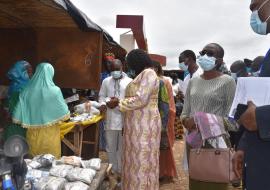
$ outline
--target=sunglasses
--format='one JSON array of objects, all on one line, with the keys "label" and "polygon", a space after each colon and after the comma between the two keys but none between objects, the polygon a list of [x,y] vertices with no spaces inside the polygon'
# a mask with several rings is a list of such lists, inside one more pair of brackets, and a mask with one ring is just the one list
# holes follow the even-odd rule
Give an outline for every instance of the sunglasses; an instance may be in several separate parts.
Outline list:
[{"label": "sunglasses", "polygon": [[202,56],[206,55],[210,57],[213,57],[214,56],[214,52],[205,50],[203,50],[198,53]]}]

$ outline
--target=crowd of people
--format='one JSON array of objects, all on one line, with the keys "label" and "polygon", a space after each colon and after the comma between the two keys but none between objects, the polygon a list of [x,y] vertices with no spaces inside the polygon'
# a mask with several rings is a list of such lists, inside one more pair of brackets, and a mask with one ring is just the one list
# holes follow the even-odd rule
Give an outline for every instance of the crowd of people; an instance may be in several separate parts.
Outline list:
[{"label": "crowd of people", "polygon": [[[112,172],[121,179],[120,185],[122,190],[159,190],[159,180],[177,177],[177,171],[174,158],[173,147],[175,139],[175,124],[179,121],[184,128],[185,152],[175,152],[184,155],[184,168],[189,169],[189,160],[194,144],[190,143],[189,139],[194,132],[198,132],[198,118],[197,113],[201,112],[213,115],[224,119],[228,117],[235,95],[237,83],[240,77],[270,77],[270,51],[264,56],[258,56],[253,60],[245,59],[232,62],[229,71],[223,59],[225,51],[221,45],[216,43],[209,43],[204,46],[197,56],[192,50],[182,50],[179,56],[179,70],[184,73],[184,79],[180,80],[174,76],[164,76],[160,63],[152,60],[146,51],[140,49],[136,49],[129,52],[126,58],[127,70],[125,70],[121,61],[110,54],[106,70],[101,77],[102,82],[97,101],[101,103],[100,110],[104,117],[100,137],[106,141],[105,147],[109,161],[112,165]],[[50,63],[40,63],[34,72],[30,63],[26,61],[18,61],[12,66],[7,75],[10,80],[10,85],[8,91],[8,100],[4,105],[9,123],[5,126],[4,135],[4,141],[13,135],[19,135],[26,138],[30,148],[30,152],[32,156],[49,153],[58,158],[61,156],[60,123],[69,119],[70,112],[59,87],[53,83],[54,69]],[[247,103],[247,108],[237,121],[238,130],[234,134],[228,128],[224,128],[224,134],[231,134],[230,138],[226,136],[217,136],[215,141],[206,140],[200,145],[200,149],[231,148],[235,150],[233,161],[233,168],[238,181],[232,185],[238,186],[242,185],[243,189],[254,190],[261,190],[270,185],[268,178],[270,171],[268,161],[270,157],[268,150],[270,146],[269,119],[270,105],[258,107],[251,101]],[[267,35],[270,31],[270,0],[252,0],[250,7],[252,11],[251,26],[255,33]],[[212,181],[203,181],[189,177],[189,190],[220,190],[229,188],[229,183]]]}]

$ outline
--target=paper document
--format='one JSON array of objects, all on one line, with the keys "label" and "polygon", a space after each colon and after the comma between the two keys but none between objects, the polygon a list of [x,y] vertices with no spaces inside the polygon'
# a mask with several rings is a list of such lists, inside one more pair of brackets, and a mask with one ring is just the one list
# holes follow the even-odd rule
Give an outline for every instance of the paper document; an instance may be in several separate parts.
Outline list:
[{"label": "paper document", "polygon": [[270,105],[270,77],[244,77],[242,78],[238,78],[235,96],[234,99],[229,115],[230,117],[234,117],[235,112],[238,104],[246,104],[250,100],[254,102],[256,106]]}]

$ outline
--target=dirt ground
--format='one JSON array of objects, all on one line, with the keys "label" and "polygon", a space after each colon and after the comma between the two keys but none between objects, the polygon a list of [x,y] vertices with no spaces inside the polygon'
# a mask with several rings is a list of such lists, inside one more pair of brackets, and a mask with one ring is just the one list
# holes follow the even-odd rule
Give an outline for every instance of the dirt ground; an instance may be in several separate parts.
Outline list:
[{"label": "dirt ground", "polygon": [[[183,171],[182,166],[182,159],[183,155],[184,143],[182,140],[177,140],[173,148],[176,164],[178,176],[177,178],[173,179],[173,181],[161,181],[160,184],[160,190],[188,190],[188,175]],[[103,161],[107,161],[107,157],[105,152],[100,152],[100,156]],[[230,188],[230,190],[236,190],[238,189]]]},{"label": "dirt ground", "polygon": [[182,162],[183,154],[184,144],[182,140],[176,140],[173,148],[176,165],[178,175],[179,176],[172,181],[174,182],[161,182],[160,185],[160,190],[188,190],[188,175],[183,171],[182,166]]}]

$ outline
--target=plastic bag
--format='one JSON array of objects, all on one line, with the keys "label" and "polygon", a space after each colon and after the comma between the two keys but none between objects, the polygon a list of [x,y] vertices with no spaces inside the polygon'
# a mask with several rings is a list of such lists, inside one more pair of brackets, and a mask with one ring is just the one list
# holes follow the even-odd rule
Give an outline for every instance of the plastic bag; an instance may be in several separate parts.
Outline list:
[{"label": "plastic bag", "polygon": [[100,112],[97,108],[101,107],[100,106],[100,103],[93,101],[89,101],[85,103],[84,103],[74,106],[74,109],[75,113],[79,114],[88,113],[91,115],[99,115],[100,113]]},{"label": "plastic bag", "polygon": [[71,183],[66,183],[65,186],[64,190],[88,190],[89,188],[89,186],[82,182],[69,182]]},{"label": "plastic bag", "polygon": [[76,166],[80,167],[81,165],[81,158],[76,156],[64,156],[61,158],[61,162],[64,164],[73,165],[71,166]]},{"label": "plastic bag", "polygon": [[51,167],[53,162],[55,159],[55,157],[53,155],[49,154],[45,154],[43,155],[39,155],[34,157],[33,160],[34,161],[35,161],[41,164],[41,167],[47,168],[45,167]]},{"label": "plastic bag", "polygon": [[92,158],[94,159],[86,160],[82,160],[81,163],[83,168],[90,168],[96,170],[100,170],[101,166],[101,159],[97,158]]},{"label": "plastic bag", "polygon": [[32,170],[28,170],[26,175],[26,179],[34,180],[38,179],[42,177],[46,177],[49,176],[49,172],[48,171],[44,171],[35,169],[30,169]]},{"label": "plastic bag", "polygon": [[34,169],[37,169],[42,167],[42,166],[39,162],[35,161],[31,161],[31,162],[27,164],[28,166]]},{"label": "plastic bag", "polygon": [[74,168],[70,165],[57,165],[53,166],[50,170],[50,175],[58,177],[62,177],[65,178],[69,172],[69,171],[73,169]]},{"label": "plastic bag", "polygon": [[66,181],[64,178],[60,178],[49,176],[50,177],[45,177],[40,179],[39,181],[34,184],[34,186],[35,190],[60,190],[64,188]]},{"label": "plastic bag", "polygon": [[93,179],[96,174],[96,171],[92,169],[75,168],[73,168],[73,169],[69,171],[66,177],[69,181],[73,182],[75,181],[79,181],[89,184],[91,183]]}]

